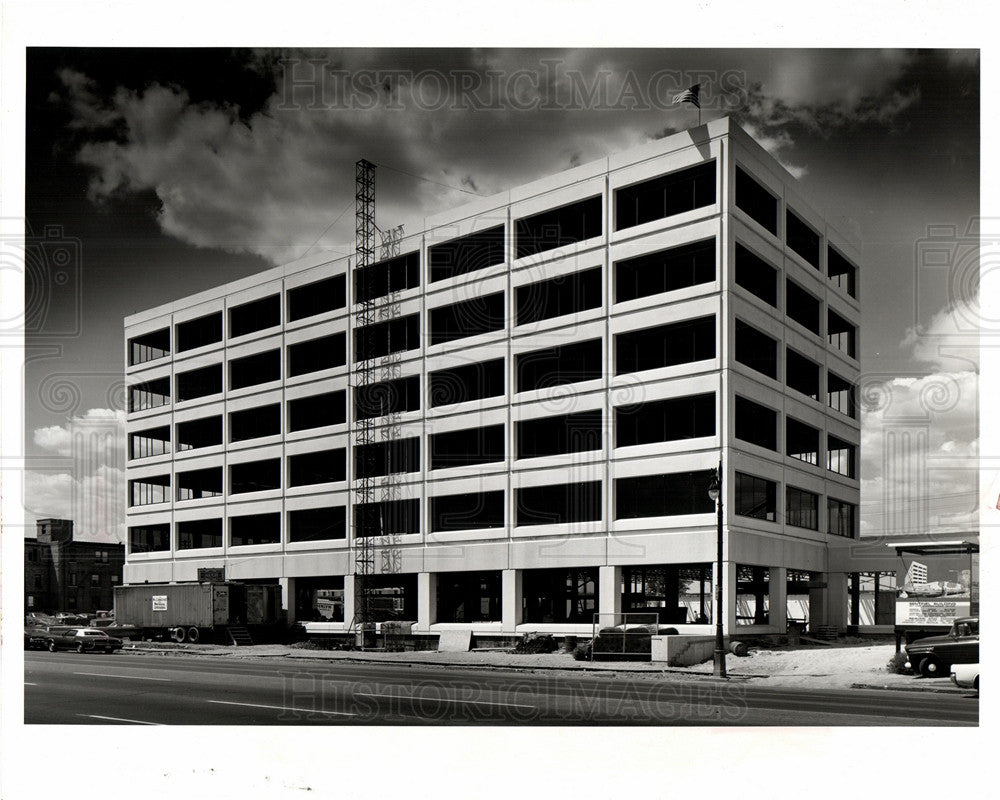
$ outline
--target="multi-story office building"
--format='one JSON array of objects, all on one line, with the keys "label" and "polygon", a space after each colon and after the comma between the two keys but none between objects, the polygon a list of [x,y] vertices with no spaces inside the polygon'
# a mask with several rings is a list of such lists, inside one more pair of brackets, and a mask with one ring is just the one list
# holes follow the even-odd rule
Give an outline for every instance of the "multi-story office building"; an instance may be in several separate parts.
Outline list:
[{"label": "multi-story office building", "polygon": [[[290,617],[329,619],[331,628],[350,626],[355,608],[359,542],[371,536],[378,613],[417,621],[417,631],[470,627],[480,634],[589,631],[595,615],[651,610],[684,633],[709,630],[716,552],[716,513],[707,491],[720,459],[723,465],[726,630],[784,631],[787,595],[808,595],[812,622],[841,624],[847,577],[829,572],[831,544],[857,535],[859,426],[853,392],[858,376],[857,244],[832,227],[784,169],[733,122],[722,119],[428,218],[423,232],[400,241],[398,251],[358,274],[353,259],[313,256],[126,318],[129,484],[127,583],[192,581],[200,567],[223,567],[228,579],[282,581]],[[377,307],[372,324],[358,326],[365,299]],[[373,420],[371,444],[357,445],[363,419]],[[357,368],[358,354],[371,355],[368,379]]]}]

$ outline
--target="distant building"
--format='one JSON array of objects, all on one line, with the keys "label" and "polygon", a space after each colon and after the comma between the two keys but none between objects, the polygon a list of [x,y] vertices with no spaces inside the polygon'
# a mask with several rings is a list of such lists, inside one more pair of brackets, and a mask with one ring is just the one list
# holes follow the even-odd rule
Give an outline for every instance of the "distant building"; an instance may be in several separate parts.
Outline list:
[{"label": "distant building", "polygon": [[37,521],[37,539],[25,539],[25,612],[66,611],[89,612],[114,608],[114,587],[121,584],[124,561],[124,544],[73,541],[73,524],[72,520],[45,519]]},{"label": "distant building", "polygon": [[928,569],[926,565],[920,562],[914,561],[910,565],[905,578],[905,584],[910,585],[927,583],[928,579]]}]

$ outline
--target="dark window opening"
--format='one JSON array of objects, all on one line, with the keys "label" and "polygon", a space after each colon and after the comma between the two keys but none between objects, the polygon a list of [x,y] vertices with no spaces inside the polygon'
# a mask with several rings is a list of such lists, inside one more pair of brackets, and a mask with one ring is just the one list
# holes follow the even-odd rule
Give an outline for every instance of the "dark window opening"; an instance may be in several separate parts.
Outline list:
[{"label": "dark window opening", "polygon": [[487,571],[485,572],[457,572],[437,573],[437,622],[448,623],[463,623],[497,621],[501,620],[501,571]]},{"label": "dark window opening", "polygon": [[737,602],[737,617],[736,622],[738,626],[761,625],[769,624],[769,569],[765,567],[737,564],[736,598]]},{"label": "dark window opening", "polygon": [[644,444],[670,441],[716,435],[716,409],[714,392],[697,395],[651,401],[632,406],[615,407],[616,448]]},{"label": "dark window opening", "polygon": [[856,506],[833,498],[828,498],[828,533],[855,539],[855,528]]},{"label": "dark window opening", "polygon": [[827,470],[851,478],[856,477],[856,465],[855,460],[856,450],[855,446],[834,436],[830,435],[827,441]]},{"label": "dark window opening", "polygon": [[776,340],[738,319],[735,325],[735,360],[740,363],[766,376],[776,380],[778,375],[778,344]]},{"label": "dark window opening", "polygon": [[222,312],[215,312],[195,319],[180,323],[175,326],[176,342],[178,352],[182,352],[222,341]]},{"label": "dark window opening", "polygon": [[170,551],[170,538],[169,523],[129,527],[129,552],[134,553]]},{"label": "dark window opening", "polygon": [[280,513],[266,513],[234,517],[230,519],[230,546],[241,546],[271,544],[280,543],[281,524]]},{"label": "dark window opening", "polygon": [[170,377],[164,377],[129,386],[129,412],[135,412],[166,405],[170,402]]},{"label": "dark window opening", "polygon": [[223,428],[221,415],[210,417],[192,420],[176,424],[177,450],[182,451],[223,444]]},{"label": "dark window opening", "polygon": [[701,318],[623,333],[615,336],[616,356],[616,375],[666,367],[714,358],[716,353],[716,328],[714,315]]},{"label": "dark window opening", "polygon": [[602,339],[595,339],[573,344],[542,349],[516,355],[517,392],[529,391],[601,378],[603,370]]},{"label": "dark window opening", "polygon": [[705,163],[620,189],[615,192],[616,208],[616,231],[695,209],[711,205],[716,202],[716,162],[712,160]]},{"label": "dark window opening", "polygon": [[689,287],[714,281],[716,276],[716,242],[714,238],[615,262],[615,302],[623,302]]},{"label": "dark window opening", "polygon": [[414,314],[380,322],[355,330],[355,361],[368,360],[385,356],[394,353],[420,348],[419,323],[419,314]]},{"label": "dark window opening", "polygon": [[603,228],[602,197],[598,195],[575,203],[515,220],[515,234],[516,258],[523,258],[561,246],[583,241],[601,235]]},{"label": "dark window opening", "polygon": [[787,316],[808,330],[818,335],[820,334],[820,314],[821,304],[819,300],[792,281],[786,279],[786,294],[785,303]]},{"label": "dark window opening", "polygon": [[166,356],[170,354],[170,329],[168,327],[129,339],[129,365],[137,365]]},{"label": "dark window opening", "polygon": [[786,418],[786,455],[809,464],[819,465],[820,430],[791,418]]},{"label": "dark window opening", "polygon": [[430,497],[431,499],[431,532],[441,532],[480,529],[503,528],[505,519],[505,494],[502,490]]},{"label": "dark window opening", "polygon": [[288,320],[293,321],[332,311],[346,306],[346,277],[344,273],[302,286],[289,289],[286,294]]},{"label": "dark window opening", "polygon": [[365,386],[358,386],[355,390],[355,415],[358,420],[416,410],[420,410],[420,377],[415,375],[379,382]]},{"label": "dark window opening", "polygon": [[155,475],[129,481],[129,506],[139,506],[167,502],[169,498],[170,474],[164,475]]},{"label": "dark window opening", "polygon": [[337,482],[346,480],[346,450],[342,448],[324,450],[294,455],[288,457],[289,473],[289,487]]},{"label": "dark window opening", "polygon": [[288,541],[292,543],[346,539],[346,508],[342,506],[328,507],[289,511],[288,516]]},{"label": "dark window opening", "polygon": [[737,472],[735,476],[735,487],[734,508],[737,515],[770,521],[776,521],[776,495],[777,486],[775,482]]},{"label": "dark window opening", "polygon": [[516,525],[521,526],[563,524],[594,521],[600,521],[602,517],[602,481],[591,481],[571,484],[561,484],[521,488],[515,490],[516,508]]},{"label": "dark window opening", "polygon": [[809,264],[817,269],[820,269],[820,235],[816,232],[794,213],[790,209],[786,209],[786,242],[791,250],[798,254]]},{"label": "dark window opening", "polygon": [[786,523],[791,526],[814,530],[818,530],[818,495],[802,490],[791,487],[786,487]]},{"label": "dark window opening", "polygon": [[498,424],[429,435],[430,457],[430,470],[467,466],[503,461],[505,457],[505,447],[504,424]]},{"label": "dark window opening", "polygon": [[340,332],[287,346],[288,368],[288,375],[291,377],[346,365],[346,333]]},{"label": "dark window opening", "polygon": [[416,472],[420,470],[420,440],[418,436],[398,440],[378,442],[364,445],[356,445],[354,449],[354,478],[378,477],[394,473]]},{"label": "dark window opening", "polygon": [[528,623],[580,623],[593,624],[598,602],[599,573],[597,567],[560,569],[528,569],[523,572],[522,585],[522,600],[523,622]]},{"label": "dark window opening", "polygon": [[235,442],[268,436],[281,434],[280,404],[275,404],[257,407],[229,413],[230,441]]},{"label": "dark window opening", "polygon": [[230,465],[230,494],[246,493],[277,489],[281,488],[281,458],[276,458]]},{"label": "dark window opening", "polygon": [[504,395],[504,359],[500,358],[484,362],[475,363],[449,369],[438,370],[430,373],[430,405],[436,407],[500,396]]},{"label": "dark window opening", "polygon": [[276,349],[229,361],[230,379],[230,389],[235,390],[281,379],[280,363],[280,351]]},{"label": "dark window opening", "polygon": [[276,294],[234,307],[229,309],[229,339],[279,325],[281,320],[280,313],[280,296]]},{"label": "dark window opening", "polygon": [[162,426],[135,433],[129,435],[130,448],[129,453],[130,459],[137,459],[170,453],[170,426]]},{"label": "dark window opening", "polygon": [[519,459],[601,450],[603,446],[603,434],[604,426],[603,413],[600,409],[592,410],[520,421],[516,423],[516,435],[517,457]]},{"label": "dark window opening", "polygon": [[856,297],[856,267],[832,247],[828,246],[827,255],[828,277],[835,285],[844,291],[852,298]]},{"label": "dark window opening", "polygon": [[602,303],[602,267],[597,267],[579,272],[559,276],[516,288],[516,324],[523,325],[600,307]]},{"label": "dark window opening", "polygon": [[291,433],[297,431],[332,425],[343,424],[346,420],[346,411],[345,392],[341,390],[291,400],[287,401],[288,428]]},{"label": "dark window opening", "polygon": [[736,206],[773,235],[777,235],[778,205],[778,199],[740,167],[737,165],[735,181],[735,202]]},{"label": "dark window opening", "polygon": [[831,372],[827,372],[827,403],[829,407],[852,418],[856,418],[856,409],[854,388],[850,382]]},{"label": "dark window opening", "polygon": [[222,392],[222,364],[216,364],[176,374],[177,401],[180,402],[220,393]]},{"label": "dark window opening", "polygon": [[773,307],[777,308],[777,270],[773,266],[739,243],[735,245],[735,281],[740,286]]},{"label": "dark window opening", "polygon": [[712,566],[707,564],[625,566],[622,571],[621,600],[623,613],[655,614],[660,625],[692,624],[707,624],[711,622],[713,597],[712,586]]},{"label": "dark window opening", "polygon": [[176,495],[178,501],[215,497],[221,496],[223,491],[223,468],[219,466],[176,473],[176,480],[177,484]]},{"label": "dark window opening", "polygon": [[615,519],[626,519],[711,513],[715,512],[715,505],[708,495],[708,488],[714,475],[712,470],[649,475],[615,479]]},{"label": "dark window opening", "polygon": [[419,499],[405,499],[400,500],[358,504],[354,506],[355,536],[359,538],[388,535],[419,534],[421,529]]},{"label": "dark window opening", "polygon": [[213,548],[219,548],[223,547],[222,518],[195,520],[177,522],[178,550]]},{"label": "dark window opening", "polygon": [[852,358],[856,358],[856,327],[836,313],[828,309],[827,334],[828,342],[842,352]]},{"label": "dark window opening", "polygon": [[734,434],[737,439],[777,452],[777,411],[737,395],[735,399],[735,429]]},{"label": "dark window opening", "polygon": [[786,385],[790,388],[818,401],[820,390],[820,366],[814,362],[789,349],[786,349]]},{"label": "dark window opening", "polygon": [[479,231],[429,247],[428,253],[430,268],[430,281],[434,282],[480,270],[495,265],[504,263],[506,256],[504,226],[501,225]]},{"label": "dark window opening", "polygon": [[504,298],[503,291],[482,297],[477,297],[451,305],[428,310],[430,330],[430,344],[435,345],[473,336],[501,330],[505,327]]},{"label": "dark window opening", "polygon": [[371,591],[369,605],[372,619],[376,621],[395,620],[417,620],[417,576],[413,574],[391,574],[389,575],[370,575],[363,578]]},{"label": "dark window opening", "polygon": [[419,287],[420,283],[420,252],[412,252],[354,270],[355,302],[357,303],[378,298],[393,293]]}]

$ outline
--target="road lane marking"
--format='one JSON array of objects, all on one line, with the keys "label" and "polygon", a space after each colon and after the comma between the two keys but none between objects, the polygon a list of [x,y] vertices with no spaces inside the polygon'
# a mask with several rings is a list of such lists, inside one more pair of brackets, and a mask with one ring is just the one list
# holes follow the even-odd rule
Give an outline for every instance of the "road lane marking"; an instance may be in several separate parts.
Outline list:
[{"label": "road lane marking", "polygon": [[277,710],[286,712],[305,713],[314,713],[345,716],[357,716],[357,714],[352,712],[332,711],[313,709],[288,708],[283,706],[278,706],[227,701],[207,700],[208,703],[227,705],[248,707]]},{"label": "road lane marking", "polygon": [[434,697],[425,695],[385,694],[379,694],[359,692],[354,692],[353,695],[380,699],[397,700],[407,700],[428,701],[444,703],[469,704],[516,708],[537,709],[537,706],[524,704],[500,702],[484,701],[468,699],[454,699]]},{"label": "road lane marking", "polygon": [[36,686],[39,684],[31,682],[26,682],[25,680],[24,685],[27,686]]},{"label": "road lane marking", "polygon": [[79,672],[74,672],[73,675],[91,676],[111,678],[131,679],[167,682],[172,682],[172,679],[143,676],[134,676],[116,675],[101,673]]},{"label": "road lane marking", "polygon": [[134,724],[149,725],[157,726],[159,723],[137,720],[131,719],[97,715],[89,715],[79,714],[76,716],[86,717],[96,719],[121,722],[125,722]]}]

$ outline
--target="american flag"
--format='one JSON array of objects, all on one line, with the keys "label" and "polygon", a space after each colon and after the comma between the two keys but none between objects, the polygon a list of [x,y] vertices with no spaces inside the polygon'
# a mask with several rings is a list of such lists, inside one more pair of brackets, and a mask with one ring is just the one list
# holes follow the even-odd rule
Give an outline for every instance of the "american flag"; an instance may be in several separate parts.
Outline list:
[{"label": "american flag", "polygon": [[686,90],[679,93],[673,97],[672,104],[689,103],[700,109],[700,103],[699,96],[700,84],[695,84]]}]

